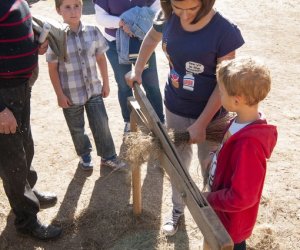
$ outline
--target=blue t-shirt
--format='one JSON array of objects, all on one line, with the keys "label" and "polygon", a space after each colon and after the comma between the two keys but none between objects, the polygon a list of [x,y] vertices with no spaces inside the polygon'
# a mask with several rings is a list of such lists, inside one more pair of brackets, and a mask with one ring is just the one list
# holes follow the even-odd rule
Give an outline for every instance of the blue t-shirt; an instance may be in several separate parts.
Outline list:
[{"label": "blue t-shirt", "polygon": [[[170,70],[167,83],[165,89],[165,105],[171,112],[184,117],[197,119],[205,107],[216,85],[216,71],[217,59],[241,47],[245,43],[237,26],[225,18],[218,12],[217,12],[206,26],[197,31],[191,32],[186,31],[182,28],[179,17],[174,14],[164,23],[162,30],[163,35],[162,46],[165,53],[169,61],[170,66]],[[157,27],[153,27],[158,31]]]}]

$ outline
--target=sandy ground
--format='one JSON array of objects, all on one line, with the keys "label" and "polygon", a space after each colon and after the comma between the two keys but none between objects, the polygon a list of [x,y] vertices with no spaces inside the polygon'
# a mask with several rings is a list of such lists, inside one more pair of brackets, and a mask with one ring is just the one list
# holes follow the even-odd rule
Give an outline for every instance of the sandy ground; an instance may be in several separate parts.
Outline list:
[{"label": "sandy ground", "polygon": [[[75,153],[69,133],[60,108],[58,108],[56,98],[49,79],[44,56],[40,56],[40,76],[33,89],[32,98],[32,127],[35,144],[35,156],[33,164],[40,176],[36,187],[41,190],[51,190],[58,194],[58,202],[56,206],[39,212],[39,217],[43,222],[61,224],[64,229],[63,237],[56,241],[40,242],[16,234],[13,224],[14,218],[1,184],[0,193],[0,249],[181,249],[200,249],[201,241],[203,237],[187,209],[184,222],[175,236],[168,239],[160,233],[160,227],[163,219],[171,209],[170,199],[171,191],[168,179],[155,164],[150,163],[142,165],[142,179],[143,214],[139,219],[132,216],[132,199],[130,178],[127,172],[115,172],[111,174],[109,169],[99,168],[100,160],[93,151],[95,166],[93,173],[87,174],[77,168],[78,158]],[[257,223],[252,237],[247,241],[248,249],[300,249],[300,173],[295,164],[300,160],[300,118],[298,108],[300,104],[300,91],[298,85],[300,70],[300,31],[299,26],[300,0],[251,1],[219,0],[216,4],[217,8],[239,25],[245,39],[246,44],[238,51],[238,55],[247,55],[256,56],[264,60],[271,70],[273,79],[273,85],[271,93],[261,106],[270,123],[277,125],[279,134],[278,143],[270,160]],[[109,117],[110,125],[117,151],[121,149],[123,123],[117,98],[117,89],[110,67],[111,94],[105,101]],[[53,1],[34,1],[31,9],[33,14],[56,18]],[[162,89],[166,78],[167,70],[167,63],[160,48],[157,51],[159,75]],[[94,10],[90,0],[84,0],[83,20],[95,24]],[[199,175],[199,165],[194,158],[191,174],[200,188],[202,181]]]}]

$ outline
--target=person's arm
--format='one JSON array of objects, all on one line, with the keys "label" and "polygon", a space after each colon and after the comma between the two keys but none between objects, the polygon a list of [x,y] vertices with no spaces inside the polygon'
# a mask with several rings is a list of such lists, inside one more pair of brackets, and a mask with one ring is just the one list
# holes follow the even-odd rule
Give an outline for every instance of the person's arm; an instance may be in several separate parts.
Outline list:
[{"label": "person's arm", "polygon": [[98,66],[102,79],[102,97],[104,98],[108,96],[110,92],[109,81],[107,65],[107,61],[104,53],[97,55],[96,58]]},{"label": "person's arm", "polygon": [[6,106],[3,111],[0,112],[0,134],[14,134],[16,131],[17,126],[17,122],[14,115],[13,114]]},{"label": "person's arm", "polygon": [[264,182],[266,170],[266,162],[264,153],[262,147],[257,143],[255,139],[245,139],[240,141],[231,152],[234,158],[234,161],[227,162],[226,164],[235,164],[235,167],[229,166],[233,170],[231,177],[230,186],[207,194],[206,196],[207,200],[213,208],[215,210],[226,212],[239,212],[253,206],[259,202]]},{"label": "person's arm", "polygon": [[64,95],[61,85],[58,70],[58,63],[50,62],[48,62],[48,68],[50,79],[56,94],[58,102],[58,105],[62,108],[67,108],[71,106],[72,104],[68,97]]},{"label": "person's arm", "polygon": [[150,4],[150,9],[156,13],[157,12],[161,9],[160,0],[155,0],[155,1],[151,6]]},{"label": "person's arm", "polygon": [[95,15],[97,23],[101,26],[107,28],[119,28],[121,19],[119,17],[111,15],[96,3],[95,4]]},{"label": "person's arm", "polygon": [[129,72],[125,77],[127,82],[130,87],[133,87],[133,83],[137,81],[140,85],[142,82],[142,75],[144,68],[150,57],[160,41],[162,40],[162,33],[158,32],[152,27],[146,35],[144,39],[140,48],[139,54],[133,71]]},{"label": "person's arm", "polygon": [[[216,86],[207,103],[203,111],[195,122],[187,129],[190,135],[190,143],[200,143],[206,140],[206,129],[209,123],[218,110],[221,108],[221,102],[218,85]],[[235,51],[233,51],[222,57],[218,58],[218,63],[219,63],[224,60],[234,59],[235,55]]]}]

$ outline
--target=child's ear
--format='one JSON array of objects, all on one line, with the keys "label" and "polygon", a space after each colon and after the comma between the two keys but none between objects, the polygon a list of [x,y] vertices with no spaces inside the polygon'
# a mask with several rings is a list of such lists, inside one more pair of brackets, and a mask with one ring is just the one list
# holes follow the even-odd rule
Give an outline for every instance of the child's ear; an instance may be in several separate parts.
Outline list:
[{"label": "child's ear", "polygon": [[235,105],[239,105],[239,104],[243,103],[243,99],[245,99],[241,96],[234,96],[234,101]]},{"label": "child's ear", "polygon": [[235,104],[237,105],[246,104],[247,103],[245,97],[243,96],[235,96]]},{"label": "child's ear", "polygon": [[56,8],[57,13],[60,15],[61,15],[60,10],[59,8]]}]

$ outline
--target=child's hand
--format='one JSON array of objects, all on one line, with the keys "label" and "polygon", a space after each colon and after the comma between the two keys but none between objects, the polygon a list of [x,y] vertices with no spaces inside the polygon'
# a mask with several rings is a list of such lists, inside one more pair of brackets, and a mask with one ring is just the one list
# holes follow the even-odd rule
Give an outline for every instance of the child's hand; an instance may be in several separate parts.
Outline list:
[{"label": "child's hand", "polygon": [[108,97],[109,93],[110,93],[110,89],[108,84],[103,84],[102,91],[102,97],[104,98]]},{"label": "child's hand", "polygon": [[41,55],[45,54],[48,48],[48,40],[44,40],[46,41],[44,42],[43,43],[39,45],[38,52],[39,55]]},{"label": "child's hand", "polygon": [[58,103],[59,107],[63,108],[67,108],[71,106],[72,104],[72,103],[69,99],[68,97],[63,94],[63,95],[57,97],[58,101]]}]

